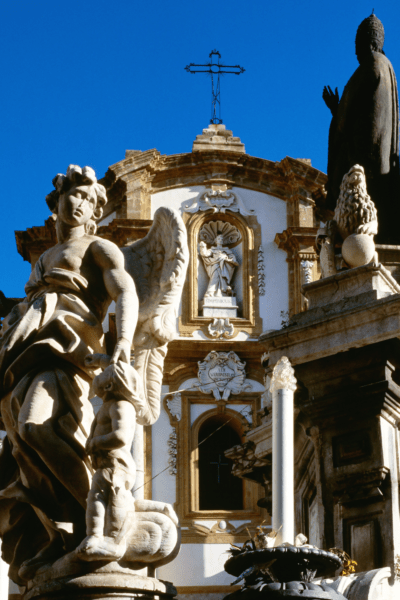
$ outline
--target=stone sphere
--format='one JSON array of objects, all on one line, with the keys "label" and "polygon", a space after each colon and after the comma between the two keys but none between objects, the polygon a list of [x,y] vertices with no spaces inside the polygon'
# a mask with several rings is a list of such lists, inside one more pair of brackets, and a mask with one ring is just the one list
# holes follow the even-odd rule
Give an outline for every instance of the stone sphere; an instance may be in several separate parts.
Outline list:
[{"label": "stone sphere", "polygon": [[345,239],[342,246],[342,256],[348,265],[353,268],[362,266],[370,263],[373,259],[375,251],[375,245],[372,236],[365,234],[352,234]]}]

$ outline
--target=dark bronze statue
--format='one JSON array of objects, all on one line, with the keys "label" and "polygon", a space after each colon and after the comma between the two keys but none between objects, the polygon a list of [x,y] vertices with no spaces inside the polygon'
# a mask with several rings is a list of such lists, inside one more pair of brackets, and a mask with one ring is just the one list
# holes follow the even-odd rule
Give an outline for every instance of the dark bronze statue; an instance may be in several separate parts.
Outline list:
[{"label": "dark bronze statue", "polygon": [[343,177],[354,164],[363,165],[365,172],[368,192],[377,206],[379,224],[377,242],[400,244],[399,149],[399,129],[398,96],[396,78],[392,65],[383,52],[384,29],[380,20],[373,14],[361,23],[357,31],[356,40],[356,55],[360,64],[345,87],[340,100],[337,88],[334,93],[328,85],[323,89],[323,99],[333,115],[329,135],[327,200],[326,207],[333,210],[339,195],[339,189]]}]

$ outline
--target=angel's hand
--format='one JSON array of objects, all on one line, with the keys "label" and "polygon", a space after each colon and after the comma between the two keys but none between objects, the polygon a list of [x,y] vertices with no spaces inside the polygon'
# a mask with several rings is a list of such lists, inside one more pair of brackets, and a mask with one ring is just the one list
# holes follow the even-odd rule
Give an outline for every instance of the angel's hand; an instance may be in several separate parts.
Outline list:
[{"label": "angel's hand", "polygon": [[113,355],[111,359],[111,364],[115,364],[119,360],[126,363],[130,364],[131,345],[130,341],[124,338],[120,338],[117,342],[114,351]]}]

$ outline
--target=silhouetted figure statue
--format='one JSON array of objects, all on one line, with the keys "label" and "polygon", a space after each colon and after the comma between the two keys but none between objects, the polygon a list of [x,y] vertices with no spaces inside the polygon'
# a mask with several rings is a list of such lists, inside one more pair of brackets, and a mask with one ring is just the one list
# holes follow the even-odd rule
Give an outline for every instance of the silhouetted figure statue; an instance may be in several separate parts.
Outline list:
[{"label": "silhouetted figure statue", "polygon": [[376,239],[378,243],[400,243],[400,229],[398,225],[400,218],[399,173],[399,127],[398,96],[396,78],[392,65],[383,53],[384,29],[380,20],[373,14],[361,23],[357,31],[356,40],[356,54],[360,65],[346,84],[340,101],[337,87],[334,93],[328,85],[323,89],[323,98],[333,116],[329,134],[327,201],[326,207],[334,211],[343,177],[356,163],[364,167],[368,191],[377,208],[379,225]]}]

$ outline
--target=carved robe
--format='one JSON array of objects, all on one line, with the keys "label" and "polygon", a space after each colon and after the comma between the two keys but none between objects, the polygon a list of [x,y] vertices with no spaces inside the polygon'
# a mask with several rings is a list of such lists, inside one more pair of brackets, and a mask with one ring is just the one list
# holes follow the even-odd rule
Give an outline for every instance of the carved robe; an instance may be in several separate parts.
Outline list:
[{"label": "carved robe", "polygon": [[238,264],[234,255],[228,248],[221,246],[213,246],[207,254],[201,254],[202,258],[209,280],[209,281],[205,297],[218,295],[218,291],[222,295],[226,295],[231,280],[233,276],[234,270]]},{"label": "carved robe", "polygon": [[[88,293],[86,279],[79,274],[56,267],[45,274],[40,258],[25,288],[27,295],[26,299],[16,306],[3,322],[2,336],[0,340],[0,392],[2,420],[7,433],[0,458],[0,534],[3,540],[2,547],[4,559],[10,564],[10,575],[16,582],[18,569],[23,561],[34,556],[42,544],[48,540],[47,534],[34,509],[43,512],[53,524],[54,529],[72,533],[72,523],[81,523],[84,529],[84,502],[90,486],[90,476],[88,471],[87,490],[78,490],[75,496],[63,484],[64,475],[79,462],[80,466],[87,459],[84,448],[94,416],[88,396],[93,373],[84,366],[84,357],[91,353],[104,351],[102,344],[103,334],[101,325],[106,309],[105,298],[95,298]],[[51,421],[51,426],[62,441],[71,447],[70,464],[61,465],[55,475],[47,463],[48,456],[36,452],[20,437],[18,417],[26,394],[35,378],[42,372],[52,372],[52,394],[62,406],[61,414]]]},{"label": "carved robe", "polygon": [[327,207],[334,210],[339,194],[339,189],[343,177],[355,163],[363,166],[366,174],[367,190],[376,205],[378,213],[378,242],[387,243],[396,239],[400,242],[396,215],[400,211],[398,198],[399,168],[399,138],[398,134],[399,124],[397,83],[393,68],[389,60],[380,52],[373,52],[371,56],[364,58],[346,85],[335,116],[332,119],[329,136]]}]

